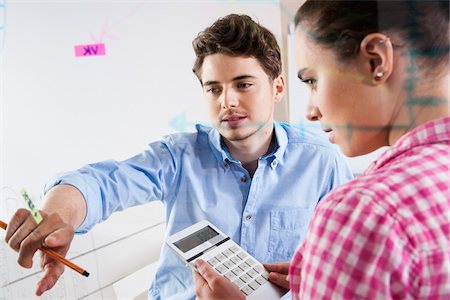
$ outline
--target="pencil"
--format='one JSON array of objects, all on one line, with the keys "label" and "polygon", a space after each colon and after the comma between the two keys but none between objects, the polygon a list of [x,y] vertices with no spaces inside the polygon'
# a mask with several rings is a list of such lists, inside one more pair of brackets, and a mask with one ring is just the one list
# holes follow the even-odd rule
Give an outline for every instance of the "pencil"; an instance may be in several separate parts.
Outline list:
[{"label": "pencil", "polygon": [[[68,260],[56,252],[50,249],[45,247],[38,248],[41,250],[41,251],[57,261],[58,261],[69,267],[84,276],[88,277],[89,273],[85,270]],[[0,220],[0,227],[5,230],[6,230],[7,226],[7,224]]]}]

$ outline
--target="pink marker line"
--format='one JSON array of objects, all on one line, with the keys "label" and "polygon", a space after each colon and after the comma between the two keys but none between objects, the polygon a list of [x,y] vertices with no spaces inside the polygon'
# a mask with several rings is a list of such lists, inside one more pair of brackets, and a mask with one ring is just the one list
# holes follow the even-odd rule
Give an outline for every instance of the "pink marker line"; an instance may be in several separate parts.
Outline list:
[{"label": "pink marker line", "polygon": [[73,48],[75,48],[75,55],[76,57],[95,56],[105,55],[106,54],[105,50],[105,46],[102,42],[97,44],[83,45],[77,45]]}]

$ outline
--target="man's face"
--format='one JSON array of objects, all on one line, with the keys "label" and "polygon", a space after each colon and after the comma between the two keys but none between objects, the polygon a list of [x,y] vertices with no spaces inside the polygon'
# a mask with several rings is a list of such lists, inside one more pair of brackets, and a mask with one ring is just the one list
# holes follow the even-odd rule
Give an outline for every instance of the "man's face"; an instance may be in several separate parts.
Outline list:
[{"label": "man's face", "polygon": [[224,138],[230,141],[240,141],[258,138],[258,133],[265,135],[267,130],[273,130],[273,116],[275,103],[281,100],[284,80],[280,77],[272,81],[256,58],[250,57],[234,57],[222,54],[213,54],[205,57],[201,71],[201,81],[209,115],[214,126]]}]

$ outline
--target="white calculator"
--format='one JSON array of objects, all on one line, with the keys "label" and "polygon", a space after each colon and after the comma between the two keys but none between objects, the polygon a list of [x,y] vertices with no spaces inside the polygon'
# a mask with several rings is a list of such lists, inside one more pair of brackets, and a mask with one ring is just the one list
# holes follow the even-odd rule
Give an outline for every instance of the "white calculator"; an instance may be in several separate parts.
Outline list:
[{"label": "white calculator", "polygon": [[280,299],[286,291],[274,284],[268,281],[268,271],[260,263],[226,235],[207,220],[203,220],[169,237],[166,242],[191,268],[195,270],[195,259],[200,258],[209,263],[217,272],[225,277],[237,286],[246,295],[248,300],[262,299],[266,300]]}]

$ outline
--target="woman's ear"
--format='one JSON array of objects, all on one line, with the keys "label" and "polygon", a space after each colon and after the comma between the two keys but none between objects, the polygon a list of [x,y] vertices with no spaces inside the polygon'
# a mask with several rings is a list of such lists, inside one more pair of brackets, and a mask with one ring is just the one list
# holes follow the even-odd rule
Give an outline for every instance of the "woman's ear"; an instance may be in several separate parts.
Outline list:
[{"label": "woman's ear", "polygon": [[386,35],[379,33],[372,33],[365,36],[360,45],[360,54],[364,64],[364,68],[367,72],[367,76],[371,79],[372,84],[377,85],[385,82],[391,74],[393,70],[393,46],[390,40]]},{"label": "woman's ear", "polygon": [[274,95],[275,103],[277,103],[281,101],[284,94],[285,88],[285,86],[284,77],[281,75],[274,79],[273,85],[274,91]]}]

